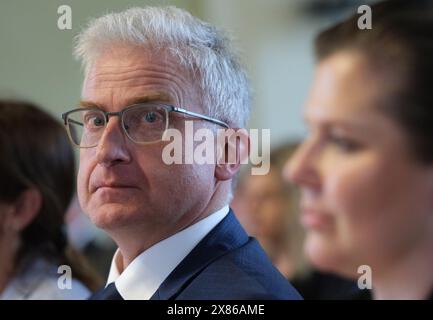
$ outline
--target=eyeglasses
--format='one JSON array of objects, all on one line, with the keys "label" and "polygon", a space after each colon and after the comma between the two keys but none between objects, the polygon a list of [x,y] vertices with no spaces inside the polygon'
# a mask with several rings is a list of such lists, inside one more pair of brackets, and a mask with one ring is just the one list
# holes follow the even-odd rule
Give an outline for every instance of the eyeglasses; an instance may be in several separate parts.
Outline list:
[{"label": "eyeglasses", "polygon": [[106,112],[97,108],[80,108],[69,111],[62,115],[69,137],[73,144],[81,148],[89,148],[97,146],[102,136],[110,117],[115,116],[119,116],[121,120],[121,125],[127,137],[137,144],[148,144],[157,142],[162,140],[164,134],[169,127],[169,114],[173,112],[178,113],[211,122],[229,129],[229,125],[222,121],[207,116],[169,105],[154,103],[141,103],[129,106],[119,112]]}]

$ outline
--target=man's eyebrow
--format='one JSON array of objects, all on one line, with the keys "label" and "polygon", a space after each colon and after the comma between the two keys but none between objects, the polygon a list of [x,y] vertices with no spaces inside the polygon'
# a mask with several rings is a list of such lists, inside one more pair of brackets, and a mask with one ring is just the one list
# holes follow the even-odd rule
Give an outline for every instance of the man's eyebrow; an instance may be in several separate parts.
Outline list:
[{"label": "man's eyebrow", "polygon": [[147,94],[143,96],[135,97],[131,99],[127,100],[127,104],[125,105],[130,105],[142,103],[159,101],[160,102],[170,102],[173,100],[169,94],[161,92],[156,92],[148,94]]},{"label": "man's eyebrow", "polygon": [[79,103],[79,107],[84,108],[98,108],[103,109],[105,108],[101,105],[97,103],[91,101],[81,100]]},{"label": "man's eyebrow", "polygon": [[[161,102],[171,102],[172,100],[171,96],[169,94],[161,92],[156,92],[148,94],[147,94],[143,96],[135,97],[127,100],[125,106],[129,106],[135,104],[150,102],[158,101]],[[103,105],[91,101],[83,100],[79,102],[79,106],[85,108],[94,108],[105,109]]]}]

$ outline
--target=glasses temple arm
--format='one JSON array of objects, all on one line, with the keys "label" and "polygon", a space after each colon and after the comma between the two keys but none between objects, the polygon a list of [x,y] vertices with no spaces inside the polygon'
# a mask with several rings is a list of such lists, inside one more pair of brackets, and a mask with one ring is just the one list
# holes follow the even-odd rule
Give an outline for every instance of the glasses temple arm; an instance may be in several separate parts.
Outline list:
[{"label": "glasses temple arm", "polygon": [[73,123],[77,125],[84,126],[84,124],[75,120],[71,119],[66,119],[68,118],[64,117],[65,125],[69,122]]},{"label": "glasses temple arm", "polygon": [[180,108],[177,107],[173,107],[173,111],[185,114],[198,118],[206,120],[220,125],[224,127],[229,128],[228,124],[227,124],[224,122],[207,116]]}]

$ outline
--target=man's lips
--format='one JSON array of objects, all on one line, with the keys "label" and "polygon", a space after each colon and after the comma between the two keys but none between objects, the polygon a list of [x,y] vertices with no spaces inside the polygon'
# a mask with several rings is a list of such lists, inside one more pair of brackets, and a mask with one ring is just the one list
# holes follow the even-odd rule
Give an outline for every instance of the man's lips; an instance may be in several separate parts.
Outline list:
[{"label": "man's lips", "polygon": [[137,187],[131,184],[117,183],[97,183],[91,187],[91,192],[95,192],[100,189],[129,189],[134,188],[136,189]]}]

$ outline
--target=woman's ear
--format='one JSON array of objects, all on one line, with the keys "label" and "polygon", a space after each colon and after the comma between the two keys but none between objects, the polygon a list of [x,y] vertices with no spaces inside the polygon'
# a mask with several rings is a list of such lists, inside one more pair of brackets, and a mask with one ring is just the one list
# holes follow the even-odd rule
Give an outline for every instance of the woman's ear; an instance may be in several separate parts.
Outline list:
[{"label": "woman's ear", "polygon": [[224,133],[218,136],[217,143],[217,161],[215,169],[215,176],[217,180],[223,181],[231,179],[236,175],[240,168],[240,164],[246,164],[247,162],[250,150],[250,139],[248,133],[245,129],[231,128],[224,131]]},{"label": "woman's ear", "polygon": [[20,232],[26,228],[34,219],[38,213],[41,208],[42,204],[42,196],[39,190],[31,188],[22,192],[14,204],[14,210],[12,219],[11,224],[15,231]]}]

